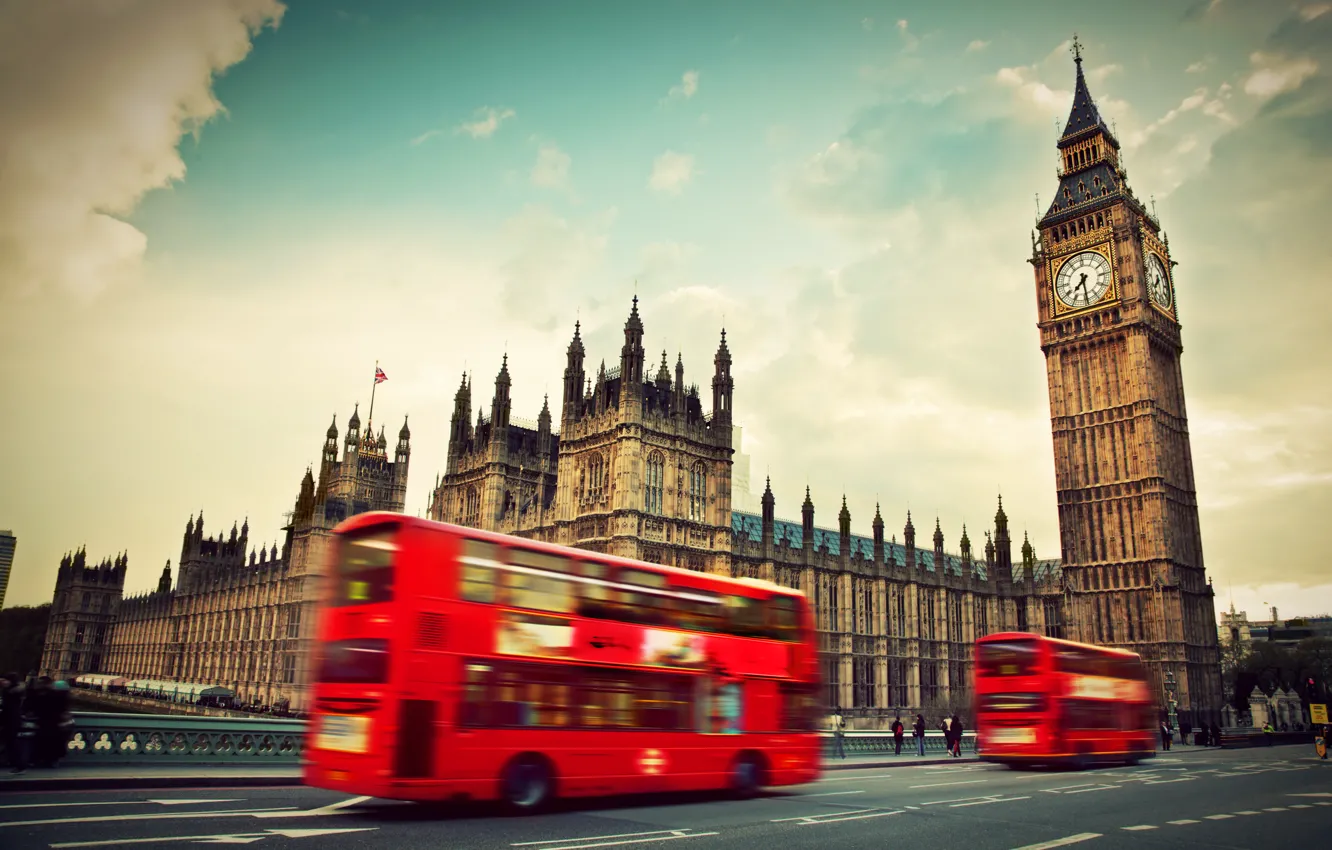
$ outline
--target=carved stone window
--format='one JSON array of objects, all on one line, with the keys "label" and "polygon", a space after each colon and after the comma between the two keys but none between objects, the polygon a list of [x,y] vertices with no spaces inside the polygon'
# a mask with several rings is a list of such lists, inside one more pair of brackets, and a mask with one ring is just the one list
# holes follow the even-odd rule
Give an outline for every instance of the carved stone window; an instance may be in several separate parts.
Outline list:
[{"label": "carved stone window", "polygon": [[646,467],[645,509],[648,514],[660,515],[664,514],[664,456],[659,452],[653,452],[648,459]]},{"label": "carved stone window", "polygon": [[706,466],[701,462],[694,465],[690,471],[689,478],[689,507],[688,518],[692,521],[700,522],[705,520],[706,514],[707,486]]}]

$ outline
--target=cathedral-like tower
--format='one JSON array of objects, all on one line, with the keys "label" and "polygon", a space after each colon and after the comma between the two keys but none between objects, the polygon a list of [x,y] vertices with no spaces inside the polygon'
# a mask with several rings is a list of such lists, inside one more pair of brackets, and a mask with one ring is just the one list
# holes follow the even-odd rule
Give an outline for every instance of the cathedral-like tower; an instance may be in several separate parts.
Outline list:
[{"label": "cathedral-like tower", "polygon": [[1138,651],[1148,663],[1154,691],[1167,711],[1175,700],[1181,713],[1196,721],[1214,719],[1222,703],[1213,592],[1205,575],[1180,361],[1182,347],[1169,246],[1156,218],[1130,190],[1117,139],[1100,116],[1084,79],[1080,47],[1075,40],[1076,86],[1072,109],[1058,147],[1061,160],[1058,191],[1032,240],[1040,337],[1047,364],[1064,578],[1071,638]]}]

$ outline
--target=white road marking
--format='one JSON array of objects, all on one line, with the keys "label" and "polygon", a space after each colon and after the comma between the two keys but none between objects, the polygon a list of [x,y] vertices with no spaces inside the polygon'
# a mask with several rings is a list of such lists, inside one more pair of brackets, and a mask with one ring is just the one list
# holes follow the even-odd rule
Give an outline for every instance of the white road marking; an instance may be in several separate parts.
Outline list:
[{"label": "white road marking", "polygon": [[36,803],[5,805],[0,805],[0,810],[11,809],[67,807],[85,806],[134,805],[156,804],[169,806],[177,805],[214,804],[241,802],[241,799],[222,799],[220,800],[157,800],[135,801],[97,801],[50,803]]},{"label": "white road marking", "polygon": [[1332,802],[1324,801],[1319,801],[1314,804],[1320,806],[1327,806],[1332,805]]},{"label": "white road marking", "polygon": [[988,782],[987,778],[978,780],[972,780],[949,782],[926,784],[909,786],[909,789],[914,789],[938,787],[972,784],[976,784]]},{"label": "white road marking", "polygon": [[1234,813],[1238,815],[1250,816],[1262,814],[1257,811],[1247,810],[1244,811],[1238,811]]},{"label": "white road marking", "polygon": [[850,790],[848,791],[822,792],[823,793],[795,795],[795,796],[803,798],[834,796],[845,795],[863,794],[867,792],[863,790]]},{"label": "white road marking", "polygon": [[1314,806],[1307,804],[1293,804],[1289,807],[1292,809],[1304,809],[1311,808]]},{"label": "white road marking", "polygon": [[599,841],[609,839],[633,838],[657,835],[666,835],[688,830],[657,830],[642,832],[605,835],[580,838],[565,838],[513,843],[509,846],[516,847],[538,846],[549,844],[557,844],[565,842]]},{"label": "white road marking", "polygon": [[28,826],[79,823],[89,823],[128,820],[164,820],[189,818],[200,819],[216,817],[238,817],[242,816],[259,817],[282,811],[288,811],[297,807],[275,807],[277,808],[259,809],[158,813],[100,816],[24,821],[0,822],[0,827]]},{"label": "white road marking", "polygon": [[[696,833],[685,830],[675,830],[666,835],[659,834],[652,837],[634,838],[612,841],[599,841],[595,843],[577,843],[551,847],[547,847],[546,850],[589,850],[595,848],[641,844],[700,837],[717,836],[719,832],[710,832]],[[597,839],[559,839],[565,841],[573,841],[577,842],[592,841]]]},{"label": "white road marking", "polygon": [[1095,833],[1083,833],[1062,838],[1030,845],[1026,845],[1014,850],[1051,850],[1054,848],[1065,846],[1101,837],[1101,834]]},{"label": "white road marking", "polygon": [[896,815],[904,812],[900,810],[888,811],[866,809],[850,812],[838,812],[821,815],[814,815],[797,818],[789,818],[775,819],[771,821],[775,823],[786,822],[794,822],[798,825],[818,825],[848,821]]},{"label": "white road marking", "polygon": [[1279,812],[1288,811],[1287,807],[1271,807],[1263,809],[1264,811],[1271,812]]},{"label": "white road marking", "polygon": [[1205,819],[1212,820],[1219,820],[1230,819],[1236,816],[1230,814],[1218,814],[1214,815],[1205,816]]},{"label": "white road marking", "polygon": [[950,806],[950,808],[990,804],[993,803],[1003,803],[1031,799],[1029,796],[1021,796],[1023,797],[1001,798],[963,803],[957,803]]},{"label": "white road marking", "polygon": [[1332,797],[1332,792],[1306,792],[1304,793],[1296,793],[1288,794],[1288,796],[1305,797],[1316,797],[1325,798]]},{"label": "white road marking", "polygon": [[256,817],[263,818],[318,817],[344,814],[348,814],[345,809],[373,798],[369,796],[358,796],[310,810],[274,812],[256,815]]},{"label": "white road marking", "polygon": [[261,833],[250,833],[186,836],[173,836],[56,843],[48,845],[52,848],[78,848],[190,841],[205,843],[251,843],[276,835],[289,838],[315,837],[336,834],[370,831],[374,831],[378,828],[350,828],[346,829],[293,829],[287,830],[271,829]]},{"label": "white road marking", "polygon": [[920,805],[925,806],[965,802],[972,800],[988,800],[1002,795],[993,794],[995,795],[987,795],[949,800],[924,802]]},{"label": "white road marking", "polygon": [[1200,820],[1186,819],[1182,819],[1180,820],[1176,820],[1168,822],[1173,825],[1187,825],[1200,823]]},{"label": "white road marking", "polygon": [[1084,789],[1064,792],[1067,795],[1094,792],[1108,790],[1121,790],[1123,786],[1113,785],[1103,785],[1098,787]]},{"label": "white road marking", "polygon": [[1139,831],[1154,830],[1159,828],[1153,825],[1136,825],[1134,826],[1129,826],[1120,828],[1127,831]]}]

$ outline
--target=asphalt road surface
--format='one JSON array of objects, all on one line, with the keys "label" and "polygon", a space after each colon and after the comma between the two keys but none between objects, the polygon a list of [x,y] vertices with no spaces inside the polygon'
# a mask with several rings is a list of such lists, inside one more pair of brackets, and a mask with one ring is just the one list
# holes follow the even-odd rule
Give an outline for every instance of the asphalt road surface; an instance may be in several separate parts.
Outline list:
[{"label": "asphalt road surface", "polygon": [[1033,850],[1069,846],[1090,850],[1127,847],[1312,848],[1332,846],[1332,762],[1314,759],[1311,746],[1225,751],[1179,748],[1141,766],[1081,771],[1016,771],[978,763],[834,771],[815,784],[773,792],[754,800],[736,801],[714,796],[635,798],[575,802],[538,817],[509,816],[476,804],[440,808],[355,797],[307,788],[176,789],[169,791],[5,792],[0,784],[0,846],[10,850],[33,848],[150,848],[210,844],[257,844],[276,850],[363,848],[477,850],[581,850],[670,846],[670,850],[881,850],[888,845],[921,850],[964,847],[968,850]]}]

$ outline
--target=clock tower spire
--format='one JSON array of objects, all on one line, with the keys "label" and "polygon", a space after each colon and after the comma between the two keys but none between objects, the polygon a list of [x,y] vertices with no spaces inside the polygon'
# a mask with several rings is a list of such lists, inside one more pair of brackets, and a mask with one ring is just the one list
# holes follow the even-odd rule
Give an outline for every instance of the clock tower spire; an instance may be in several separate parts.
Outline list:
[{"label": "clock tower spire", "polygon": [[1082,44],[1075,37],[1072,48],[1076,71],[1073,103],[1058,145],[1061,163],[1058,189],[1040,221],[1033,258],[1041,345],[1046,357],[1066,600],[1073,639],[1136,650],[1147,664],[1152,693],[1193,722],[1218,721],[1222,703],[1213,593],[1205,574],[1181,368],[1181,332],[1174,295],[1173,263],[1158,221],[1129,188],[1118,139],[1099,113],[1083,72]]}]

